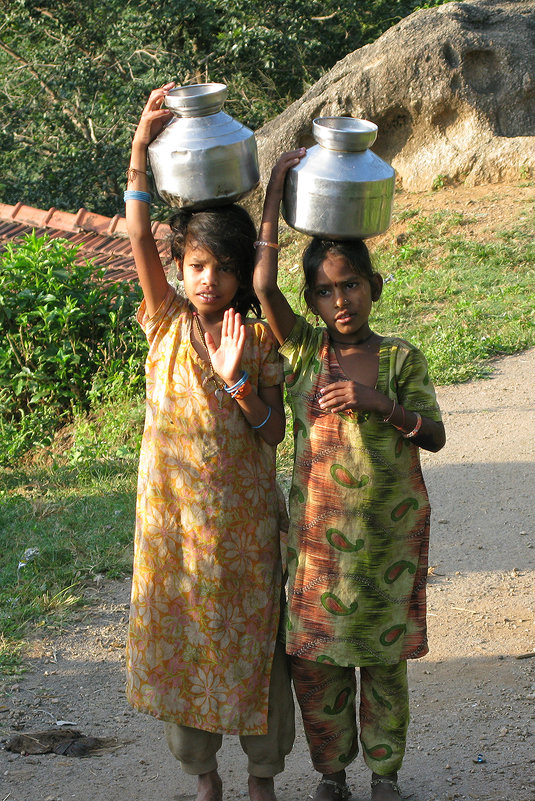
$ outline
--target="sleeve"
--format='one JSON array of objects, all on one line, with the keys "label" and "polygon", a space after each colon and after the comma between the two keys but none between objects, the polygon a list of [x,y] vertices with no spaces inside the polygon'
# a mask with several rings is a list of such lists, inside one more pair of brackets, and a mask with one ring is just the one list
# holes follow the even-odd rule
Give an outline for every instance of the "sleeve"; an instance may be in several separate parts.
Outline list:
[{"label": "sleeve", "polygon": [[301,316],[296,316],[296,321],[288,337],[280,347],[279,351],[285,360],[285,374],[287,384],[294,385],[298,382],[302,374],[309,370],[317,360],[317,355],[319,351],[323,335],[323,329],[313,327]]},{"label": "sleeve", "polygon": [[157,337],[160,338],[168,329],[170,325],[177,315],[185,309],[187,300],[177,293],[174,287],[168,285],[167,293],[164,299],[152,317],[148,317],[145,300],[143,298],[137,313],[136,318],[147,338],[149,344],[152,344]]},{"label": "sleeve", "polygon": [[283,379],[283,369],[282,360],[278,352],[276,340],[270,328],[265,323],[257,322],[255,326],[259,342],[260,368],[258,382],[258,387],[266,387],[275,386],[281,384]]},{"label": "sleeve", "polygon": [[397,353],[396,385],[395,390],[398,402],[409,410],[416,412],[437,422],[441,421],[441,412],[437,402],[435,390],[429,375],[427,360],[422,352],[417,348],[408,344],[406,348],[400,348]]}]

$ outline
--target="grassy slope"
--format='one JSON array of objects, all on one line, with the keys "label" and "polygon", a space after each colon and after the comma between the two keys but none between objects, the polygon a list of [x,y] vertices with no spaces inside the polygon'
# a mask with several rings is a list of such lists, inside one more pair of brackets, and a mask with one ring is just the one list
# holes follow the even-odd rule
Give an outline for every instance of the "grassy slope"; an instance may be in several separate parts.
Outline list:
[{"label": "grassy slope", "polygon": [[[387,280],[382,298],[374,310],[373,327],[381,333],[398,333],[422,347],[428,358],[435,383],[453,383],[490,374],[492,357],[524,349],[535,345],[535,265],[533,183],[520,186],[448,189],[421,195],[398,194],[393,223],[387,234],[375,242],[374,257],[377,268]],[[30,626],[59,626],[71,607],[82,602],[83,586],[102,574],[112,577],[128,573],[131,564],[137,457],[143,417],[143,403],[127,401],[92,413],[61,433],[52,449],[35,453],[17,469],[0,472],[0,670],[15,672],[20,668],[20,645]],[[282,234],[281,281],[296,311],[305,311],[300,300],[300,253],[306,239],[287,229]],[[292,461],[290,431],[279,450],[279,469],[283,483],[287,483]]]}]

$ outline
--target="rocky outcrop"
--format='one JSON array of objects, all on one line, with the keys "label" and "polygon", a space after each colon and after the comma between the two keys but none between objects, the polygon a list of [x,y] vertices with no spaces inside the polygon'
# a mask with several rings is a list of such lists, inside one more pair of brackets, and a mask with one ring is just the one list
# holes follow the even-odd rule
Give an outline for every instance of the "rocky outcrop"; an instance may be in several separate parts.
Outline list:
[{"label": "rocky outcrop", "polygon": [[395,167],[399,184],[410,190],[429,189],[438,183],[463,182],[471,185],[532,177],[535,173],[535,3],[531,0],[467,0],[415,12],[382,35],[377,41],[350,54],[339,62],[302,97],[276,118],[256,132],[263,186],[279,153],[298,146],[315,144],[311,134],[312,119],[323,116],[350,116],[368,119],[378,124],[379,134],[373,150]]}]

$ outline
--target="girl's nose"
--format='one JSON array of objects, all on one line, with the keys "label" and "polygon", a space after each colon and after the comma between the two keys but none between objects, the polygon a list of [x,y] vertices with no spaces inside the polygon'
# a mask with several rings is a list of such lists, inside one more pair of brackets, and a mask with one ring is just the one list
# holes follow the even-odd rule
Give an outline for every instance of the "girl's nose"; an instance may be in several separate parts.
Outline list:
[{"label": "girl's nose", "polygon": [[347,300],[343,294],[339,292],[336,296],[335,301],[337,307],[342,307],[346,305],[347,304]]},{"label": "girl's nose", "polygon": [[217,272],[215,268],[208,267],[203,270],[202,279],[204,284],[208,286],[215,284],[216,276]]}]

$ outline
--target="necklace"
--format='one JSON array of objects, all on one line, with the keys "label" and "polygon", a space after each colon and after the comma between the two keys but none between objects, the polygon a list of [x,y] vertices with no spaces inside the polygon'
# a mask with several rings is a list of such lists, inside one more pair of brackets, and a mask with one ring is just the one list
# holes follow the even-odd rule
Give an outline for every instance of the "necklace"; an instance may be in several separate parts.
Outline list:
[{"label": "necklace", "polygon": [[371,339],[374,335],[373,331],[364,338],[357,340],[353,342],[344,342],[334,339],[330,336],[331,342],[335,344],[348,346],[348,347],[365,343]]},{"label": "necklace", "polygon": [[220,410],[225,396],[225,391],[222,387],[214,371],[210,355],[204,339],[204,332],[198,315],[195,311],[193,314],[194,323],[196,327],[200,342],[207,356],[210,369],[210,374],[205,377],[202,382],[203,388],[206,388],[207,383],[211,381],[215,384],[215,391],[214,393],[218,403]]}]

